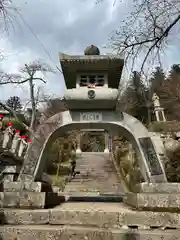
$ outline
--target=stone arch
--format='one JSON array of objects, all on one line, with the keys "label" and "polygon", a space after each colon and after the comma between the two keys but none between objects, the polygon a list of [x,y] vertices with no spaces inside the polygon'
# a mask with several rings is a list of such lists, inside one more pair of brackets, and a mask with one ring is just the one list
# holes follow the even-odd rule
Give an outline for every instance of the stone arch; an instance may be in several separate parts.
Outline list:
[{"label": "stone arch", "polygon": [[49,145],[58,137],[62,135],[68,131],[78,129],[84,128],[91,129],[101,129],[103,128],[111,132],[118,132],[132,142],[140,157],[140,161],[141,171],[146,181],[155,182],[162,182],[166,181],[166,178],[164,170],[158,155],[155,150],[147,129],[140,121],[133,117],[125,113],[121,112],[107,111],[101,112],[102,116],[102,119],[98,121],[81,121],[80,116],[80,112],[76,111],[66,111],[57,114],[53,116],[46,121],[41,125],[40,125],[33,138],[32,143],[30,147],[27,152],[20,174],[18,179],[21,181],[31,181],[40,180],[44,167],[46,160],[46,156],[48,149]]}]

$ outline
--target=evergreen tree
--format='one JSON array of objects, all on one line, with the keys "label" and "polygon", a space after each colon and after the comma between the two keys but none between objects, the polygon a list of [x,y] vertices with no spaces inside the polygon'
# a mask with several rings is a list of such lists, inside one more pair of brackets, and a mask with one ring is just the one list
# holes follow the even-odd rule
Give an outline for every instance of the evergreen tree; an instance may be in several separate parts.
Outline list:
[{"label": "evergreen tree", "polygon": [[151,95],[154,93],[155,93],[159,94],[157,93],[161,90],[160,89],[162,86],[165,80],[165,75],[163,69],[159,67],[157,67],[156,66],[155,71],[152,72],[152,77],[150,78],[151,90],[152,94]]},{"label": "evergreen tree", "polygon": [[144,123],[148,123],[149,122],[148,109],[149,94],[149,90],[145,85],[145,84],[142,79],[142,77],[140,73],[136,71],[135,70],[132,74],[129,85],[128,86],[121,100],[121,104],[119,105],[124,105],[124,110],[128,113],[134,116]]},{"label": "evergreen tree", "polygon": [[180,82],[180,64],[175,64],[171,66],[171,70],[170,70],[168,78],[171,82],[175,84],[179,84]]},{"label": "evergreen tree", "polygon": [[161,87],[160,90],[159,94],[162,106],[165,108],[165,112],[168,120],[180,120],[180,77],[180,65],[178,64],[173,64],[169,73]]},{"label": "evergreen tree", "polygon": [[179,74],[180,76],[180,64],[173,64],[171,68],[171,71],[170,72],[178,75]]},{"label": "evergreen tree", "polygon": [[20,99],[18,96],[13,96],[11,97],[6,101],[6,105],[15,111],[23,109],[22,108],[22,107]]}]

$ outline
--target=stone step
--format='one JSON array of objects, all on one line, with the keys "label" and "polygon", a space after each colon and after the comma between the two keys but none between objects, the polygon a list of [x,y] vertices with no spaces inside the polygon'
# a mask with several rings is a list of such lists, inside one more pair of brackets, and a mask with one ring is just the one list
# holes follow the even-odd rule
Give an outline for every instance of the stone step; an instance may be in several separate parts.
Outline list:
[{"label": "stone step", "polygon": [[13,191],[15,192],[0,192],[0,207],[3,208],[13,208],[32,209],[41,209],[47,207],[51,207],[55,206],[60,203],[65,201],[65,198],[62,196],[58,196],[57,193],[39,192],[34,192],[24,191],[18,192]]},{"label": "stone step", "polygon": [[78,191],[89,192],[95,191],[100,192],[117,192],[115,193],[123,191],[123,189],[116,185],[115,186],[107,185],[109,186],[102,185],[104,184],[99,185],[95,184],[97,185],[89,184],[88,186],[85,182],[85,184],[81,183],[83,184],[76,184],[70,185],[70,184],[65,187],[64,191],[69,192],[74,191],[74,192]]},{"label": "stone step", "polygon": [[101,155],[102,157],[102,155],[105,156],[109,156],[109,153],[99,152],[83,152],[78,154],[77,152],[77,156],[81,156],[79,157],[86,156],[90,156],[94,155],[97,156]]},{"label": "stone step", "polygon": [[112,172],[113,171],[108,171],[105,169],[95,169],[97,168],[92,169],[88,169],[84,168],[86,169],[77,168],[74,170],[81,172],[79,173],[83,175],[83,174],[87,175],[86,174],[92,175],[99,174],[101,176],[108,176],[110,172],[111,174]]},{"label": "stone step", "polygon": [[98,193],[102,192],[104,193],[108,193],[111,189],[111,193],[112,192],[115,194],[119,194],[120,190],[119,192],[119,189],[114,188],[116,189],[111,188],[113,189],[107,188],[109,189],[101,188],[102,189],[98,188],[87,188],[89,189],[83,188],[77,188],[75,192],[74,190],[74,188],[69,188],[69,186],[66,190],[65,188],[65,192],[69,192],[70,193],[74,192],[74,193],[81,192],[85,194]]},{"label": "stone step", "polygon": [[96,183],[104,185],[104,181],[99,182],[101,181],[95,182],[94,179],[75,179],[71,181],[71,184],[74,184],[72,183],[77,184],[84,184],[82,183],[87,184],[93,184],[91,183],[96,184],[98,184]]},{"label": "stone step", "polygon": [[104,192],[109,192],[113,190],[117,192],[119,190],[118,187],[119,186],[115,186],[117,185],[110,187],[112,186],[106,186],[106,187],[103,185],[96,185],[98,186],[94,185],[92,187],[89,183],[89,185],[85,184],[72,184],[74,185],[70,185],[65,188],[65,191],[69,191],[71,188],[73,191],[77,191],[81,189],[83,191],[91,191],[93,189],[97,189],[95,190],[100,191],[104,190]]},{"label": "stone step", "polygon": [[180,193],[127,193],[124,199],[124,202],[134,208],[139,210],[158,211],[162,211],[171,212],[180,211]]},{"label": "stone step", "polygon": [[[116,203],[114,202],[122,203],[123,201],[123,194],[115,193],[114,192],[112,193],[95,192],[82,192],[84,191],[74,192],[73,191],[66,193],[65,191],[64,195],[65,197],[67,202],[88,202],[95,203],[93,202],[107,203],[105,202],[112,203]],[[63,193],[60,194],[63,195]]]},{"label": "stone step", "polygon": [[[96,170],[96,166],[93,167],[93,166],[90,167],[89,165],[85,166],[83,166],[79,165],[81,166],[76,166],[76,169],[80,169],[88,171],[92,171]],[[102,172],[104,171],[101,169],[98,171]],[[101,170],[102,171],[100,171],[100,170]]]},{"label": "stone step", "polygon": [[65,195],[66,201],[71,202],[81,202],[102,203],[119,203],[123,202],[123,195],[114,194],[105,194],[97,192],[67,192],[69,193],[65,193]]},{"label": "stone step", "polygon": [[8,192],[19,192],[23,190],[23,191],[27,191],[38,192],[52,192],[52,188],[50,184],[46,183],[38,182],[22,182],[24,183],[18,182],[4,181],[2,185],[3,185],[3,191]]},{"label": "stone step", "polygon": [[117,186],[118,188],[119,184],[106,184],[105,186],[104,182],[97,182],[93,181],[87,182],[88,181],[82,182],[84,181],[80,181],[78,182],[72,182],[69,184],[65,186],[67,187],[69,185],[73,186],[73,187],[77,185],[78,186],[83,186],[81,185],[89,187],[91,187],[91,188],[95,187],[99,188],[97,187],[102,187],[107,188],[105,187],[109,187],[113,186],[111,187]]},{"label": "stone step", "polygon": [[[82,179],[84,178],[80,179],[75,179],[71,180],[71,184],[75,183],[79,184],[78,183],[82,184],[82,183],[86,184],[84,183],[91,184],[100,184],[105,185],[104,183],[104,179],[100,180],[99,178],[98,181],[94,181],[96,180],[94,178],[86,179]],[[115,184],[108,183],[110,184],[105,184],[108,185],[119,185],[119,183],[113,183]]]},{"label": "stone step", "polygon": [[76,174],[76,175],[73,179],[72,177],[72,181],[75,180],[83,179],[88,180],[88,179],[95,180],[95,179],[100,180],[104,180],[102,181],[107,180],[108,180],[108,178],[104,176],[99,176],[98,179],[96,175],[88,174]]},{"label": "stone step", "polygon": [[98,186],[105,186],[103,187],[108,186],[117,186],[120,184],[118,183],[110,183],[110,182],[105,184],[104,181],[100,181],[99,179],[99,181],[95,181],[95,179],[89,179],[92,181],[83,181],[83,178],[82,180],[78,180],[78,181],[73,180],[66,185],[66,186],[70,184],[73,185],[77,185],[75,184],[80,185],[84,184],[83,183],[87,185],[88,186],[92,186],[90,185],[95,186],[93,185]]},{"label": "stone step", "polygon": [[[84,227],[90,226],[109,229],[111,228],[115,229],[119,229],[123,226],[131,227],[135,227],[140,229],[144,226],[154,228],[160,228],[163,226],[167,228],[179,228],[180,224],[180,213],[175,213],[143,211],[133,211],[122,203],[116,203],[84,202],[66,202],[53,209],[26,210],[16,209],[4,209],[0,212],[1,218],[1,225],[6,224],[11,225],[29,225],[29,227],[32,225],[44,225],[44,230],[50,225],[64,225],[75,226],[73,225]],[[151,232],[155,232],[151,228]],[[10,239],[16,239],[15,238],[8,238]],[[2,234],[1,229],[0,234]]]},{"label": "stone step", "polygon": [[88,159],[84,159],[86,158],[82,159],[76,160],[76,163],[82,163],[87,164],[91,163],[94,164],[101,161],[101,159],[94,159],[96,160]]},{"label": "stone step", "polygon": [[[81,187],[87,186],[88,188],[91,187],[89,188],[98,187],[96,188],[100,187],[107,188],[105,187],[110,187],[119,186],[119,184],[106,184],[105,186],[104,182],[100,182],[90,181],[91,182],[84,181],[86,182],[80,181],[74,181],[76,182],[71,182],[70,185],[74,187],[76,186],[79,187],[83,186]],[[67,184],[66,188],[68,186]]]},{"label": "stone step", "polygon": [[47,226],[43,225],[33,226],[25,225],[23,226],[10,226],[12,227],[4,226],[0,227],[1,237],[2,240],[14,239],[23,240],[23,239],[30,240],[34,239],[38,240],[42,240],[46,239],[48,240],[52,239],[65,240],[82,240],[98,240],[102,239],[107,240],[112,240],[119,239],[117,240],[132,239],[147,240],[151,238],[152,240],[159,239],[179,239],[179,230],[169,230],[165,231],[161,230],[157,230],[152,232],[152,230],[126,229],[101,229],[93,227],[88,227],[66,226]]},{"label": "stone step", "polygon": [[172,183],[168,182],[164,183],[148,183],[144,182],[144,183],[139,184],[137,187],[138,190],[142,192],[151,193],[180,193],[180,183],[174,183],[176,182]]},{"label": "stone step", "polygon": [[[91,183],[87,184],[88,183],[72,183],[72,184],[68,186],[67,184],[66,189],[68,188],[72,188],[72,189],[76,187],[77,187],[78,190],[78,188],[85,189],[94,189],[92,188],[96,189],[94,188],[99,189],[106,189],[110,188],[112,189],[116,187],[117,189],[118,185],[112,185],[114,186],[110,185],[105,185],[101,183],[102,184],[93,183],[95,184]],[[76,189],[73,190],[76,191]]]},{"label": "stone step", "polygon": [[80,178],[74,178],[76,179],[72,179],[71,182],[72,184],[73,182],[75,183],[78,182],[76,183],[80,182],[78,183],[83,182],[87,182],[87,183],[92,181],[92,179]]},{"label": "stone step", "polygon": [[74,191],[74,192],[78,191],[76,192],[80,191],[87,192],[95,192],[93,191],[99,192],[103,191],[104,192],[109,192],[109,190],[115,190],[113,191],[118,192],[118,189],[114,188],[106,188],[102,186],[103,187],[97,186],[99,187],[93,187],[89,186],[89,187],[84,185],[84,186],[75,185],[73,186],[69,186],[65,188],[65,191],[68,192]]}]

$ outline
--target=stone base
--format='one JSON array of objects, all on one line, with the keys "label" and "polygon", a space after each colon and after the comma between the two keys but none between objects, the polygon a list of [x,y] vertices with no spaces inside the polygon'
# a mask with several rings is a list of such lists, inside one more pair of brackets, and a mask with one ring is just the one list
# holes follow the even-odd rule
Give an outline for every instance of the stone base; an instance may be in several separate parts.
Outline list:
[{"label": "stone base", "polygon": [[13,208],[32,209],[41,209],[46,208],[53,207],[65,201],[65,198],[62,196],[58,196],[58,195],[54,193],[40,192],[33,192],[23,191],[21,192],[0,192],[0,207],[3,208]]},{"label": "stone base", "polygon": [[39,192],[52,192],[52,190],[51,185],[47,183],[37,182],[16,182],[4,181],[3,184],[3,191],[10,192],[18,192],[22,191]]},{"label": "stone base", "polygon": [[137,188],[139,192],[154,193],[180,193],[180,183],[172,183],[168,182],[164,183],[148,183],[144,182],[140,184],[137,187]]},{"label": "stone base", "polygon": [[64,240],[78,240],[76,239],[82,240],[86,239],[91,240],[117,240],[115,239],[122,240],[129,239],[147,240],[151,239],[152,240],[162,239],[166,240],[175,239],[179,240],[179,230],[154,230],[156,231],[149,230],[127,229],[102,229],[93,227],[61,226],[49,226],[45,225],[33,226],[26,225],[24,226],[10,226],[12,227],[4,226],[0,226],[0,239],[5,240],[13,239],[24,240],[24,239],[29,240],[35,239],[38,240],[45,240],[43,239],[49,240],[53,239]]},{"label": "stone base", "polygon": [[124,203],[125,203],[136,209],[140,210],[157,211],[162,211],[171,212],[180,211],[180,192],[179,194],[177,193],[127,193],[125,197],[124,198]]}]

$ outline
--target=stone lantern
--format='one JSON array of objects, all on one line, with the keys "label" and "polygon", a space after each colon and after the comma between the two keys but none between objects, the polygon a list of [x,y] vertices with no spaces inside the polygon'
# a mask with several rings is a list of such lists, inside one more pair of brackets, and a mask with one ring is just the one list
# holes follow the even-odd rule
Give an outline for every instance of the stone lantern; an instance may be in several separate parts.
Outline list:
[{"label": "stone lantern", "polygon": [[[100,55],[99,48],[93,45],[89,45],[84,51],[84,55],[76,56],[72,56],[60,53],[60,61],[65,82],[67,88],[64,95],[64,99],[69,110],[72,111],[82,111],[82,114],[80,114],[81,121],[102,121],[101,116],[98,112],[99,109],[106,111],[112,111],[116,109],[116,105],[118,98],[119,92],[118,88],[124,63],[122,56],[117,56],[115,59],[113,56],[105,55]],[[109,152],[109,134],[104,128],[104,139],[105,145],[104,152]],[[83,128],[77,137],[77,146],[76,153],[81,153],[81,137],[83,130]],[[92,132],[94,129],[86,129],[86,131]],[[84,112],[84,109],[87,109],[87,112]],[[96,114],[92,113],[96,110]],[[94,131],[98,132],[96,129]]]}]

